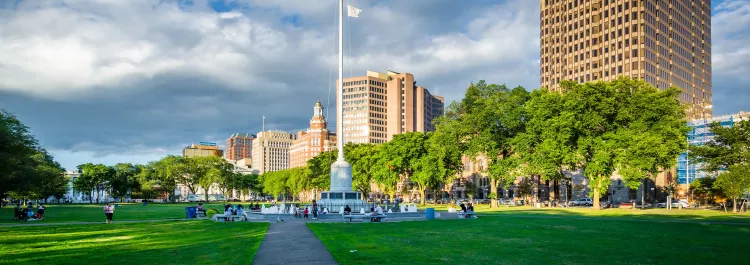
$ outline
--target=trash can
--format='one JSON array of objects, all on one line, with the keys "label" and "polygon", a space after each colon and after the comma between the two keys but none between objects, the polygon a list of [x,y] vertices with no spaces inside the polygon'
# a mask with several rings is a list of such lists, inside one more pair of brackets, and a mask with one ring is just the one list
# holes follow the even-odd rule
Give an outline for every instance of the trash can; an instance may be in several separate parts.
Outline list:
[{"label": "trash can", "polygon": [[426,212],[426,218],[427,220],[431,220],[435,219],[435,213],[434,208],[426,208],[425,214]]},{"label": "trash can", "polygon": [[186,218],[196,218],[197,216],[197,207],[193,206],[189,207],[186,207]]}]

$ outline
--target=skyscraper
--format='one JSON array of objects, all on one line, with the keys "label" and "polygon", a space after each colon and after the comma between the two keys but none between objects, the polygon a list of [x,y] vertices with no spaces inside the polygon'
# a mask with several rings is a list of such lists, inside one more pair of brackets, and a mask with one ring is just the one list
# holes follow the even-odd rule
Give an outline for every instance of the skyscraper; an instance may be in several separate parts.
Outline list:
[{"label": "skyscraper", "polygon": [[240,160],[246,158],[251,158],[252,154],[252,141],[255,137],[255,135],[249,134],[232,134],[226,141],[226,145],[225,158],[232,161]]},{"label": "skyscraper", "polygon": [[660,89],[675,86],[681,89],[680,101],[688,106],[687,115],[692,118],[710,118],[712,113],[711,36],[711,0],[540,0],[540,85],[556,91],[561,81],[568,80],[583,82],[602,80],[607,81],[623,76],[643,79]]},{"label": "skyscraper", "polygon": [[424,87],[418,86],[412,74],[389,71],[382,73],[367,70],[367,76],[353,77],[344,79],[344,94],[343,109],[344,138],[345,142],[366,143],[383,143],[391,139],[393,135],[408,132],[423,132],[435,130],[432,121],[443,113],[444,101],[442,97],[433,95]]},{"label": "skyscraper", "polygon": [[290,167],[293,168],[305,166],[307,161],[317,156],[322,152],[336,150],[336,138],[334,133],[328,131],[326,118],[323,111],[324,109],[323,105],[319,101],[315,104],[312,118],[310,121],[310,126],[308,130],[297,132],[297,138],[292,144],[290,148]]},{"label": "skyscraper", "polygon": [[252,157],[252,169],[257,170],[259,174],[264,174],[262,173],[288,169],[290,165],[290,155],[289,150],[294,140],[296,139],[296,135],[287,133],[282,131],[263,131],[257,134],[257,138],[253,140]]}]

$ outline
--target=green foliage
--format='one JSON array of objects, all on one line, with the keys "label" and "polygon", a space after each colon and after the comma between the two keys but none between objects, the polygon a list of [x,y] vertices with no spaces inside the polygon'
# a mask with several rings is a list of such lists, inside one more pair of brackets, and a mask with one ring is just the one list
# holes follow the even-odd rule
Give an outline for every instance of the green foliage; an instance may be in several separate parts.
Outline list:
[{"label": "green foliage", "polygon": [[734,207],[733,212],[737,212],[737,200],[750,191],[750,164],[733,164],[728,167],[728,170],[718,175],[718,176],[714,184],[715,187],[721,189],[726,196],[734,201],[733,206]]},{"label": "green foliage", "polygon": [[0,110],[0,196],[4,197],[7,192],[12,191],[19,192],[29,190],[33,183],[25,178],[26,173],[32,171],[35,163],[32,157],[36,152],[37,148],[37,141],[29,132],[27,127],[23,124],[12,114],[4,110]]},{"label": "green foliage", "polygon": [[[330,174],[331,166],[337,159],[338,155],[337,151],[327,151],[321,153],[318,155],[307,161],[307,166],[308,172],[307,172],[309,179],[305,180],[310,182],[308,183],[304,190],[308,188],[316,188],[322,190],[328,189],[330,186]],[[296,171],[295,174],[299,174]]]},{"label": "green foliage", "polygon": [[213,217],[214,215],[219,213],[218,209],[212,208],[207,211],[206,210],[206,215],[209,219]]},{"label": "green foliage", "polygon": [[138,168],[132,164],[128,163],[119,163],[112,167],[114,172],[111,177],[108,181],[108,186],[110,187],[112,196],[116,198],[121,198],[121,201],[130,192],[134,185],[135,184],[131,183],[137,179],[135,178],[138,174]]},{"label": "green foliage", "polygon": [[750,121],[746,120],[738,121],[733,127],[723,127],[720,123],[716,122],[709,126],[710,130],[715,135],[713,141],[700,146],[690,146],[692,163],[702,163],[703,168],[708,171],[717,171],[726,169],[733,165],[744,164],[750,164]]},{"label": "green foliage", "polygon": [[378,162],[377,155],[379,151],[380,145],[368,144],[360,144],[348,143],[344,146],[346,159],[352,166],[353,183],[353,188],[366,196],[371,190],[371,184],[376,171],[380,166],[376,163]]}]

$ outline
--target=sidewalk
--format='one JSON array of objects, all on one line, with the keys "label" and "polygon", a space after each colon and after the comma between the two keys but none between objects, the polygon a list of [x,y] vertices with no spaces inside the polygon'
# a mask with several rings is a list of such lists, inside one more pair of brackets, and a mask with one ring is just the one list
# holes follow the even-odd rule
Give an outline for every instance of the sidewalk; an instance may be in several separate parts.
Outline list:
[{"label": "sidewalk", "polygon": [[338,264],[319,239],[309,230],[304,221],[292,219],[282,223],[272,222],[254,258],[253,264],[258,265],[281,264],[312,264],[319,265]]}]

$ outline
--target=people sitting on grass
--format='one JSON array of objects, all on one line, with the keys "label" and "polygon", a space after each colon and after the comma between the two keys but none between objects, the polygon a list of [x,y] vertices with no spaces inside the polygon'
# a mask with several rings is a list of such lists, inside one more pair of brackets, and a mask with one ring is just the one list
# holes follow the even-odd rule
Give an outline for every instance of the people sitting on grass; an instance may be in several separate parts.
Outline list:
[{"label": "people sitting on grass", "polygon": [[24,208],[22,207],[21,206],[19,202],[14,209],[14,219],[16,219],[20,221],[22,220],[26,220],[28,219],[27,214]]},{"label": "people sitting on grass", "polygon": [[44,205],[40,203],[38,206],[38,208],[35,217],[36,219],[43,220],[44,216],[45,207]]},{"label": "people sitting on grass", "polygon": [[344,214],[347,215],[351,214],[351,209],[349,205],[346,205],[344,209]]}]

